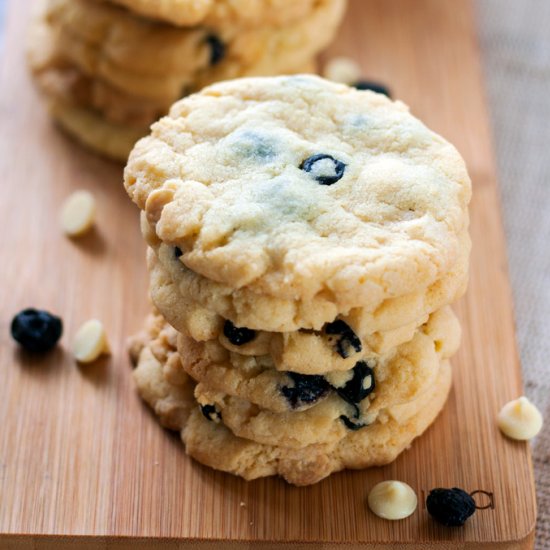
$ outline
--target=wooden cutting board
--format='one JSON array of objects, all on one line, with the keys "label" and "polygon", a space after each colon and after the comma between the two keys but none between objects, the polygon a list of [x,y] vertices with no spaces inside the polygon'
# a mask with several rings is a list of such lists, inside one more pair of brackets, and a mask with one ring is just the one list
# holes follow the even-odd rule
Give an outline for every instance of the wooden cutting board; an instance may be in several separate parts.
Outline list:
[{"label": "wooden cutting board", "polygon": [[[471,210],[473,247],[470,291],[456,308],[464,325],[463,345],[454,362],[454,390],[442,415],[428,432],[392,465],[367,471],[338,473],[310,488],[294,488],[275,478],[248,482],[209,469],[188,460],[177,437],[163,431],[134,392],[124,339],[139,328],[147,309],[144,247],[138,229],[138,214],[122,190],[120,166],[101,160],[79,148],[53,128],[26,74],[23,49],[30,2],[10,2],[0,77],[0,200],[2,279],[0,290],[0,549],[119,549],[322,548],[521,548],[532,546],[536,511],[529,445],[504,439],[495,427],[495,415],[503,403],[522,394],[495,171],[472,7],[469,0],[352,0],[348,17],[328,56],[347,55],[361,62],[366,76],[384,82],[429,126],[453,142],[465,157],[475,186]],[[459,486],[470,492],[477,490],[476,501],[481,508],[464,528],[449,529],[431,521],[422,503],[412,518],[390,523],[372,515],[365,504],[368,491],[378,480],[401,479],[413,486],[422,500],[430,488]],[[8,336],[11,315],[30,305],[60,313],[66,325],[61,347],[41,360],[21,353]],[[74,243],[61,235],[57,221],[61,202],[73,189],[93,189],[99,204],[99,225],[94,233]],[[92,316],[104,320],[113,348],[113,356],[89,367],[77,367],[67,350],[77,327]]]}]

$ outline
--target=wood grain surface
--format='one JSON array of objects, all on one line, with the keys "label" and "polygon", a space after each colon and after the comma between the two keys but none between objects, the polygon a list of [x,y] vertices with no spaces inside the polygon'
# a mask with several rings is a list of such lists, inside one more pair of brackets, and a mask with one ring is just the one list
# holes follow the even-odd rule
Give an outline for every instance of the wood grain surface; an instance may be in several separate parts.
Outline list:
[{"label": "wood grain surface", "polygon": [[[472,9],[469,0],[352,0],[349,14],[338,39],[326,56],[347,55],[361,62],[366,76],[384,82],[426,123],[454,143],[466,159],[475,188],[471,211],[473,246],[470,292],[456,307],[465,328],[462,348],[454,361],[454,388],[445,410],[432,428],[393,464],[383,468],[337,474],[310,488],[294,488],[275,478],[248,482],[207,468],[188,460],[177,437],[163,431],[135,394],[124,339],[139,327],[147,310],[144,248],[138,228],[138,213],[122,191],[120,166],[103,161],[80,149],[53,127],[26,74],[23,49],[30,2],[11,1],[8,7],[6,39],[0,70],[1,275],[0,296],[0,549],[115,549],[326,548],[529,548],[532,544],[536,511],[529,446],[504,439],[495,427],[495,416],[501,405],[522,393],[496,180]],[[421,498],[433,487],[459,486],[469,491],[484,490],[475,497],[479,505],[494,504],[476,513],[463,529],[447,529],[432,522],[422,504],[412,517],[398,522],[387,522],[369,513],[365,499],[371,486],[384,479],[402,479],[413,486]],[[22,353],[9,338],[9,324],[14,313],[27,306],[46,308],[63,316],[66,330],[59,348],[42,359]],[[74,190],[82,188],[93,190],[99,205],[98,228],[79,242],[62,237],[57,222],[61,201]],[[88,367],[78,367],[70,357],[70,341],[79,325],[92,316],[104,320],[113,348],[112,356]]]}]

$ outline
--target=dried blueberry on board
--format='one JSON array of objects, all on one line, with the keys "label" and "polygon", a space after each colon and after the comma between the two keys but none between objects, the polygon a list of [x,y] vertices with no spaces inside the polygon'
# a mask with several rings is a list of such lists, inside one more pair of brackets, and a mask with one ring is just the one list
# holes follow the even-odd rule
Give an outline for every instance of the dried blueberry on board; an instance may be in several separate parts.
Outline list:
[{"label": "dried blueberry on board", "polygon": [[348,429],[353,431],[357,431],[367,426],[367,424],[353,420],[347,417],[347,416],[342,415],[341,414],[340,419]]},{"label": "dried blueberry on board", "polygon": [[351,352],[360,352],[362,349],[362,345],[360,339],[349,326],[343,320],[338,319],[333,322],[329,323],[325,326],[325,334],[332,336],[334,335],[338,337],[336,344],[336,350],[342,358],[346,358],[350,356]]},{"label": "dried blueberry on board", "polygon": [[217,422],[221,420],[221,414],[214,405],[200,405],[200,409],[203,415],[206,419],[210,421]]},{"label": "dried blueberry on board", "polygon": [[11,335],[24,349],[31,352],[42,353],[49,351],[56,345],[62,335],[63,325],[60,318],[45,311],[30,308],[22,311],[13,318],[11,325]]},{"label": "dried blueberry on board", "polygon": [[298,408],[303,405],[308,404],[313,404],[323,397],[327,395],[330,390],[330,385],[323,376],[317,375],[307,375],[291,372],[286,372],[287,376],[293,381],[293,386],[282,386],[281,392],[290,404],[292,408]]},{"label": "dried blueberry on board", "polygon": [[223,331],[225,336],[229,341],[232,345],[240,346],[248,343],[254,339],[256,335],[256,331],[243,327],[236,327],[230,320],[225,320]]},{"label": "dried blueberry on board", "polygon": [[327,154],[316,154],[304,160],[300,166],[301,169],[308,173],[321,185],[331,185],[342,179],[347,165]]},{"label": "dried blueberry on board", "polygon": [[226,48],[224,44],[216,35],[212,34],[207,36],[206,41],[209,46],[211,51],[210,56],[210,63],[212,66],[217,64],[222,61],[225,56],[225,52]]},{"label": "dried blueberry on board", "polygon": [[462,489],[458,488],[444,489],[446,488],[437,488],[430,491],[426,501],[426,507],[431,516],[439,523],[446,526],[462,526],[470,516],[474,514],[476,507],[474,499]]},{"label": "dried blueberry on board", "polygon": [[367,90],[382,94],[387,96],[387,97],[391,98],[391,94],[388,88],[382,84],[375,82],[364,80],[360,80],[351,85],[356,89],[364,91]]},{"label": "dried blueberry on board", "polygon": [[183,251],[178,247],[175,247],[174,252],[175,257],[178,259],[183,255]]},{"label": "dried blueberry on board", "polygon": [[353,369],[353,376],[343,387],[335,388],[337,392],[343,399],[352,404],[356,404],[359,403],[375,390],[375,382],[373,369],[368,366],[366,362],[360,360]]}]

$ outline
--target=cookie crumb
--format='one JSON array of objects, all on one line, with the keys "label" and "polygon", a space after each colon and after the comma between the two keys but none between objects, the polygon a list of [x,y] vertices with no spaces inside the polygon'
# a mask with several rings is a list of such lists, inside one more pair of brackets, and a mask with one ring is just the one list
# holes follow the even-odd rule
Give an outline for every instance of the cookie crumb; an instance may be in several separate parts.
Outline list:
[{"label": "cookie crumb", "polygon": [[98,320],[92,319],[83,324],[77,332],[73,342],[73,354],[76,360],[80,363],[90,363],[96,360],[102,355],[110,352],[105,330],[102,323]]},{"label": "cookie crumb", "polygon": [[336,82],[350,85],[360,80],[361,78],[361,68],[358,63],[351,59],[346,57],[336,57],[327,62],[323,71],[323,76],[329,80]]},{"label": "cookie crumb", "polygon": [[497,418],[497,423],[499,428],[503,434],[512,439],[519,440],[529,440],[535,437],[541,430],[543,423],[543,419],[541,414],[537,407],[524,396],[522,396],[517,399],[509,402],[504,405],[500,411]]},{"label": "cookie crumb", "polygon": [[379,483],[373,487],[368,496],[368,503],[369,507],[374,514],[384,519],[393,520],[403,519],[409,516],[416,510],[417,504],[417,497],[413,489],[407,484],[403,482],[392,480]]},{"label": "cookie crumb", "polygon": [[96,202],[94,197],[90,192],[81,190],[73,193],[65,200],[62,207],[60,219],[61,226],[64,233],[71,237],[75,237],[83,235],[91,229],[95,221],[96,211]]}]

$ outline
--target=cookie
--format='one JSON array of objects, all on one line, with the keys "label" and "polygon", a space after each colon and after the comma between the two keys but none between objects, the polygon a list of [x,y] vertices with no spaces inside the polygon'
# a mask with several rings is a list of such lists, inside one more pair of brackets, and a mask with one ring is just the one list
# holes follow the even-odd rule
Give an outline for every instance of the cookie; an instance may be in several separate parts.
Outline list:
[{"label": "cookie", "polygon": [[[210,309],[221,309],[216,301],[231,302],[254,312],[269,307],[269,316],[298,326],[319,329],[323,323],[359,307],[374,313],[389,299],[426,294],[426,289],[442,280],[457,264],[467,242],[468,204],[472,188],[463,162],[455,148],[410,115],[406,106],[375,93],[356,90],[312,76],[242,79],[214,85],[175,104],[169,115],[153,126],[151,135],[137,143],[125,171],[125,186],[131,198],[146,214],[160,242],[180,252],[181,274],[177,284]],[[262,322],[244,326],[273,330]],[[288,330],[288,325],[278,322],[276,330]]]},{"label": "cookie", "polygon": [[[219,364],[202,366],[203,381],[196,387],[195,397],[201,405],[210,407],[220,414],[224,424],[236,435],[262,443],[286,447],[298,447],[341,439],[351,430],[355,431],[368,427],[389,407],[414,401],[431,387],[437,374],[441,360],[449,357],[448,353],[442,354],[436,351],[436,346],[449,347],[444,335],[437,343],[420,331],[411,342],[404,344],[390,357],[375,361],[358,361],[353,370],[343,373],[329,373],[324,376],[306,376],[293,373],[279,373],[253,365],[249,370],[232,371]],[[195,379],[194,372],[190,372],[185,354],[187,342],[180,342],[179,348],[184,368]],[[265,404],[284,412],[277,412],[263,408]],[[458,335],[449,335],[449,340],[458,341]],[[255,403],[248,401],[248,397],[254,398]],[[228,388],[232,394],[225,393]]]},{"label": "cookie", "polygon": [[215,32],[210,27],[176,28],[138,18],[107,3],[99,3],[88,0],[58,0],[50,5],[45,21],[58,32],[58,48],[66,59],[86,75],[99,79],[124,92],[169,104],[209,83],[238,76],[286,74],[306,64],[329,43],[341,18],[344,0],[320,0],[309,14],[284,26],[261,26],[245,29],[229,25]]},{"label": "cookie", "polygon": [[[179,254],[176,248],[151,238],[148,224],[142,224],[148,244],[156,249],[156,255],[152,252],[147,253],[151,280],[151,297],[157,307],[175,328],[197,340],[211,339],[220,333],[224,320],[228,319],[236,326],[249,328],[253,330],[294,334],[301,329],[322,331],[324,326],[338,318],[350,325],[363,343],[377,353],[382,353],[411,338],[414,330],[424,322],[430,314],[462,296],[467,286],[470,243],[468,233],[462,234],[460,242],[460,257],[448,273],[421,292],[399,297],[383,299],[374,310],[363,307],[354,307],[345,312],[338,312],[334,305],[317,298],[313,303],[293,302],[258,294],[245,288],[233,291],[228,287],[202,277],[185,267],[179,260]],[[202,318],[201,330],[197,330],[196,318]],[[190,326],[190,318],[195,320],[194,326]],[[206,318],[210,328],[206,328]]]},{"label": "cookie", "polygon": [[[440,363],[456,351],[460,335],[460,328],[451,311],[447,310],[435,315],[411,341],[401,346],[390,357],[367,361],[359,361],[351,371],[343,373],[328,373],[324,376],[308,376],[277,372],[261,364],[262,357],[237,367],[224,363],[213,363],[196,349],[191,339],[179,336],[178,347],[181,362],[178,366],[200,382],[195,389],[195,399],[202,408],[215,412],[236,435],[262,443],[288,447],[297,447],[340,440],[351,430],[364,429],[375,422],[379,415],[389,407],[415,401],[430,388],[436,378]],[[166,340],[166,346],[173,346],[175,342]],[[153,349],[159,345],[156,338],[152,345]]]},{"label": "cookie", "polygon": [[[272,355],[273,367],[279,370],[290,370],[304,374],[317,374],[333,370],[349,370],[362,355],[367,356],[384,354],[402,343],[410,340],[419,326],[427,321],[428,315],[403,326],[385,332],[361,333],[344,316],[326,324],[320,331],[302,329],[292,332],[282,333],[241,329],[229,321],[201,306],[186,296],[181,294],[159,262],[153,252],[148,251],[148,260],[150,279],[150,291],[152,300],[162,314],[176,329],[197,342],[217,340],[226,350],[248,356]],[[230,333],[236,331],[246,330],[253,336],[246,341],[236,340]],[[310,361],[312,356],[316,358],[315,362]]]},{"label": "cookie", "polygon": [[[321,374],[307,375],[286,371],[278,371],[273,368],[273,360],[269,355],[257,356],[245,356],[235,353],[228,353],[215,341],[200,343],[182,335],[178,339],[178,347],[183,368],[192,378],[201,383],[203,395],[208,391],[215,395],[212,403],[220,401],[222,407],[228,402],[227,395],[249,402],[250,407],[256,406],[274,413],[292,413],[312,407],[336,393],[345,403],[339,404],[345,409],[333,414],[333,418],[338,418],[347,411],[349,402],[356,407],[356,412],[363,416],[385,407],[410,401],[423,392],[431,384],[435,372],[441,360],[448,359],[457,351],[460,341],[460,325],[450,308],[445,308],[431,316],[429,321],[416,333],[413,339],[384,356],[359,357],[350,370],[342,372],[327,371]],[[350,382],[355,392],[341,390]],[[365,388],[363,382],[366,377],[373,377]],[[366,390],[373,386],[372,394]],[[315,355],[309,359],[315,362]],[[287,425],[281,420],[279,425]]]},{"label": "cookie", "polygon": [[261,444],[235,436],[226,427],[208,421],[196,409],[191,415],[182,435],[187,453],[198,461],[213,468],[237,475],[249,480],[278,474],[291,484],[302,486],[316,483],[333,473],[345,469],[361,469],[388,464],[396,459],[398,455],[410,446],[414,439],[423,433],[435,419],[446,401],[451,381],[450,366],[447,362],[442,367],[441,372],[433,391],[424,397],[424,401],[416,414],[400,421],[390,416],[386,423],[377,423],[367,429],[350,434],[336,445],[316,445],[299,449],[290,449]]},{"label": "cookie", "polygon": [[145,17],[164,21],[179,26],[191,26],[202,25],[216,28],[229,25],[243,27],[269,24],[278,25],[283,25],[306,16],[318,4],[320,0],[272,0],[259,2],[255,0],[202,0],[198,2],[193,0],[112,0],[110,1]]},{"label": "cookie", "polygon": [[[137,140],[149,132],[149,125],[167,112],[171,103],[182,95],[182,88],[174,94],[140,94],[140,85],[151,78],[162,87],[174,74],[163,70],[178,72],[169,64],[176,59],[182,69],[193,65],[185,61],[184,49],[171,48],[170,32],[178,35],[177,43],[191,43],[200,34],[202,48],[213,48],[205,29],[193,31],[195,38],[191,39],[189,32],[183,40],[180,35],[185,31],[143,21],[128,23],[128,13],[105,4],[100,6],[85,0],[50,0],[48,12],[33,25],[28,51],[29,63],[37,84],[50,101],[53,116],[63,128],[85,145],[110,158],[126,161],[129,153]],[[104,62],[96,59],[97,52],[89,49],[86,41],[68,30],[74,28],[74,32],[104,37],[105,33],[113,40],[115,50],[139,63],[150,62],[153,73],[132,72],[127,91],[97,75],[94,67]],[[282,72],[312,72],[315,64],[309,59],[286,57],[280,64],[272,63],[276,38],[257,65],[242,66],[246,74]],[[199,71],[190,90],[216,78],[221,67],[216,67],[216,74],[208,70],[206,75]],[[224,65],[231,75],[238,74],[239,67],[237,62],[228,57]],[[124,71],[117,66],[113,72],[122,79]],[[292,40],[288,37],[290,43],[280,40],[284,47],[290,47]],[[126,32],[133,37],[133,42],[126,41]],[[193,62],[202,56],[193,54]],[[163,66],[160,60],[166,60],[168,64]],[[112,10],[118,15],[111,19]],[[71,38],[63,38],[68,32]]]},{"label": "cookie", "polygon": [[163,364],[146,345],[141,351],[135,375],[139,391],[159,416],[161,423],[181,431],[187,453],[198,461],[211,467],[250,479],[278,474],[294,485],[306,485],[315,483],[334,472],[347,468],[364,468],[386,464],[394,460],[419,435],[432,423],[445,403],[451,384],[451,370],[447,360],[442,363],[434,385],[415,402],[390,408],[377,422],[359,431],[353,431],[337,442],[312,445],[301,448],[288,448],[262,444],[235,436],[216,415],[209,411],[201,411],[187,391],[183,396],[182,391],[192,389],[194,385],[190,379],[185,385],[164,384]]}]

